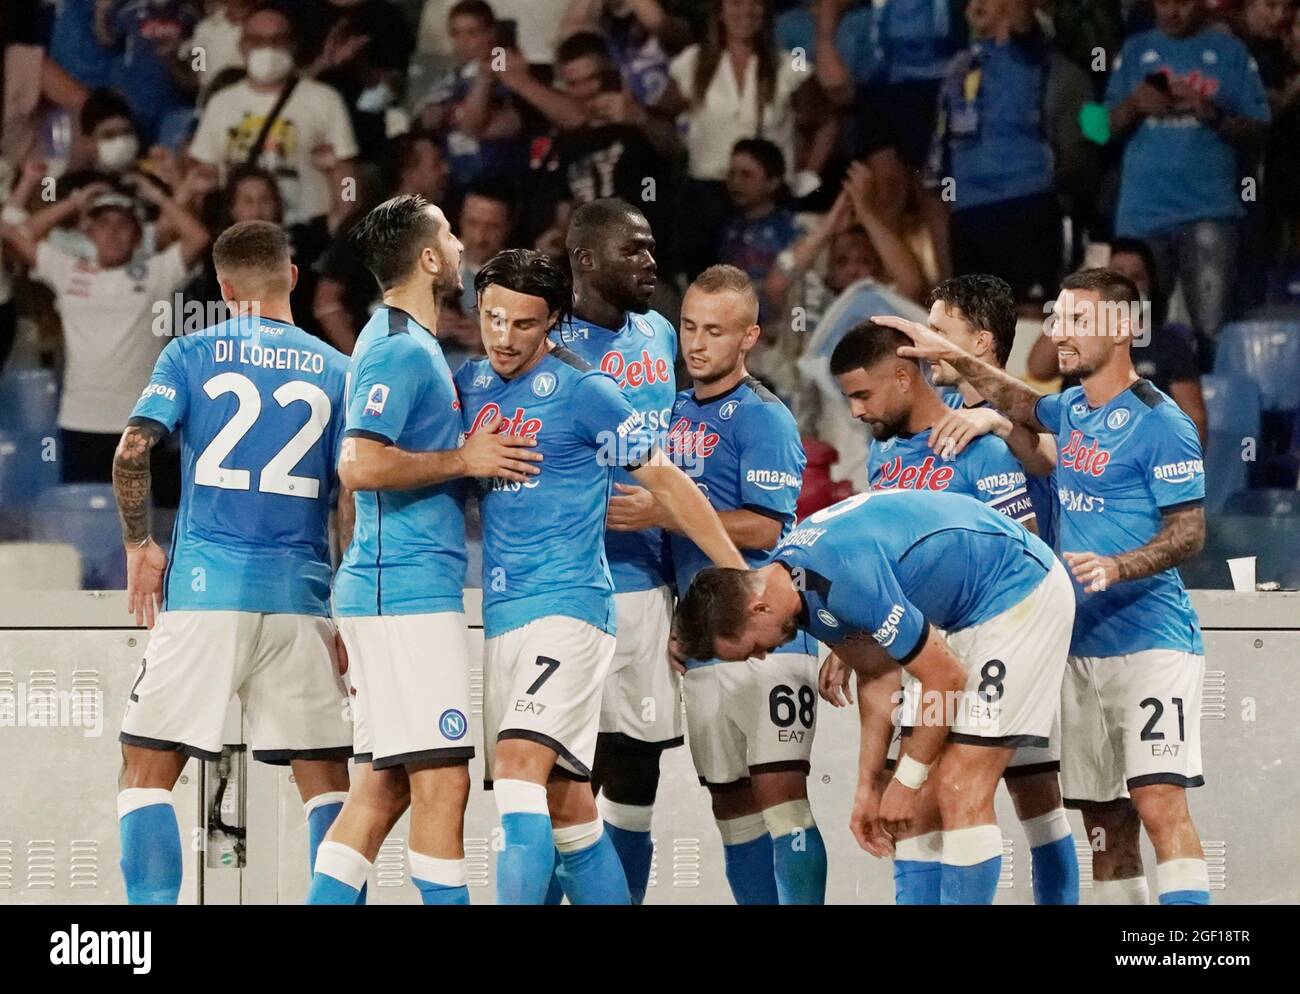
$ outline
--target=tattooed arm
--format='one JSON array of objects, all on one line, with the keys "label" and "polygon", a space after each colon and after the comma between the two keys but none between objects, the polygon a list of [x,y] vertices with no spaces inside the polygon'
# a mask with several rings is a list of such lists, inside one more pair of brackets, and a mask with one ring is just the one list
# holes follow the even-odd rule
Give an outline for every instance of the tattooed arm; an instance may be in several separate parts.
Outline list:
[{"label": "tattooed arm", "polygon": [[874,316],[872,322],[904,332],[914,344],[898,349],[899,356],[935,362],[945,361],[985,399],[1014,423],[1041,434],[1049,430],[1035,418],[1035,407],[1042,395],[1009,373],[981,361],[956,346],[945,337],[918,323],[894,316]]},{"label": "tattooed arm", "polygon": [[1116,556],[1100,556],[1093,553],[1063,553],[1075,578],[1090,593],[1100,592],[1115,583],[1148,577],[1175,567],[1200,552],[1204,545],[1206,532],[1204,509],[1200,504],[1174,509],[1163,514],[1163,524],[1156,536],[1143,546]]},{"label": "tattooed arm", "polygon": [[167,565],[167,556],[151,537],[149,527],[149,507],[151,492],[150,451],[162,436],[161,426],[148,422],[127,426],[114,456],[113,483],[127,560],[128,612],[135,614],[138,625],[151,628],[161,604],[162,581]]}]

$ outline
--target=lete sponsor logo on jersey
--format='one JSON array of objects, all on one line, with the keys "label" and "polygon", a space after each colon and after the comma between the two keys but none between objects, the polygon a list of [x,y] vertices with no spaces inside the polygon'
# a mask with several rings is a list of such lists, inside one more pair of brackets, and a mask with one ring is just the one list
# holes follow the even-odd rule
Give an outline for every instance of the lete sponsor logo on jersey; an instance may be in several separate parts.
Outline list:
[{"label": "lete sponsor logo on jersey", "polygon": [[1199,459],[1194,459],[1165,464],[1156,467],[1153,474],[1156,480],[1166,483],[1182,483],[1187,482],[1204,472],[1203,460]]},{"label": "lete sponsor logo on jersey", "polygon": [[889,647],[896,639],[899,632],[897,625],[902,618],[904,613],[902,605],[894,604],[884,622],[872,635],[873,639],[882,647]]},{"label": "lete sponsor logo on jersey", "polygon": [[720,434],[708,430],[707,422],[700,422],[697,426],[692,423],[691,419],[683,417],[674,422],[667,434],[664,447],[667,452],[687,456],[697,456],[705,459],[714,452],[720,441]]},{"label": "lete sponsor logo on jersey", "polygon": [[[536,438],[543,426],[543,419],[527,416],[525,409],[516,407],[512,415],[505,416],[496,429],[498,433],[527,438]],[[498,415],[504,415],[499,405],[494,402],[487,404],[479,411],[471,425],[468,435],[472,435]]]},{"label": "lete sponsor logo on jersey", "polygon": [[389,386],[382,384],[375,384],[369,392],[363,414],[376,416],[383,413],[390,390]]},{"label": "lete sponsor logo on jersey", "polygon": [[954,469],[950,467],[936,467],[934,456],[927,456],[921,464],[904,467],[902,457],[896,455],[893,459],[881,465],[880,477],[874,489],[895,489],[918,490],[928,489],[938,491],[947,489],[954,476]]},{"label": "lete sponsor logo on jersey", "polygon": [[618,351],[606,352],[600,363],[601,371],[613,377],[621,388],[632,388],[660,383],[672,383],[674,374],[667,359],[652,357],[647,350],[642,350],[640,358],[628,358]]},{"label": "lete sponsor logo on jersey", "polygon": [[794,474],[782,471],[761,469],[749,469],[746,474],[746,482],[754,484],[762,489],[769,491],[779,491],[784,488],[799,488],[802,482],[800,477]]},{"label": "lete sponsor logo on jersey", "polygon": [[1095,440],[1089,445],[1084,443],[1084,435],[1082,431],[1072,429],[1068,444],[1060,455],[1062,465],[1081,473],[1086,473],[1098,478],[1103,475],[1111,457],[1110,451],[1100,448],[1099,442]]}]

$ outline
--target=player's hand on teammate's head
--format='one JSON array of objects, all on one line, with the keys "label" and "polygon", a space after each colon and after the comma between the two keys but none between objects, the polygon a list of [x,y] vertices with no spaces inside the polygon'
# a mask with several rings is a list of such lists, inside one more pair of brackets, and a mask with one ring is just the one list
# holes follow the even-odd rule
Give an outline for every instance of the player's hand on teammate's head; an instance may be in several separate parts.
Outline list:
[{"label": "player's hand on teammate's head", "polygon": [[929,445],[941,458],[949,460],[956,458],[976,439],[987,434],[1000,434],[1003,427],[1009,434],[1011,422],[992,408],[977,408],[968,410],[950,410],[931,429]]},{"label": "player's hand on teammate's head", "polygon": [[904,333],[912,340],[912,346],[901,346],[896,353],[901,357],[926,360],[932,362],[944,360],[951,361],[962,357],[966,354],[947,338],[924,325],[898,316],[872,316],[871,321],[878,325],[895,329]]},{"label": "player's hand on teammate's head", "polygon": [[152,629],[161,606],[162,579],[167,567],[167,556],[151,538],[144,546],[131,547],[126,550],[127,566],[127,612],[135,615],[137,625]]},{"label": "player's hand on teammate's head", "polygon": [[893,855],[893,841],[882,825],[879,817],[880,797],[873,782],[861,782],[856,791],[850,817],[850,829],[855,839],[863,850],[878,858],[885,858]]},{"label": "player's hand on teammate's head", "polygon": [[846,661],[833,651],[823,663],[820,669],[818,687],[820,696],[828,703],[837,708],[848,706],[854,703],[851,686],[853,671]]},{"label": "player's hand on teammate's head", "polygon": [[1118,564],[1113,557],[1102,556],[1089,552],[1078,553],[1064,552],[1063,555],[1075,579],[1087,593],[1100,593],[1121,580]]},{"label": "player's hand on teammate's head", "polygon": [[502,420],[499,413],[468,438],[461,450],[461,457],[464,463],[464,476],[478,478],[498,478],[523,483],[540,472],[540,468],[534,464],[543,460],[542,454],[528,450],[536,446],[536,438],[502,434],[496,431]]}]

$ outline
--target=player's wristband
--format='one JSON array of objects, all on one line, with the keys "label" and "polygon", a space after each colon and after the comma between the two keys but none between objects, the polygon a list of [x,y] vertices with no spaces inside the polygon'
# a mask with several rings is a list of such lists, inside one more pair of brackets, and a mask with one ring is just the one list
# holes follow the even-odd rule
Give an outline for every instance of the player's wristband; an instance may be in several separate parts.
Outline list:
[{"label": "player's wristband", "polygon": [[920,762],[908,755],[903,755],[899,758],[895,771],[894,778],[904,786],[914,790],[919,789],[928,777],[930,766]]}]

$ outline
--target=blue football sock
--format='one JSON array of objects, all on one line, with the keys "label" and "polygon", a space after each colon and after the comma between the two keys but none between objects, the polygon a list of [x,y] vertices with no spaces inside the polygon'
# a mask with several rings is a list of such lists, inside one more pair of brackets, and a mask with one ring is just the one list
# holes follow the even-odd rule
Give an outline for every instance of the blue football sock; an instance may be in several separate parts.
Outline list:
[{"label": "blue football sock", "polygon": [[944,905],[992,905],[995,896],[1002,860],[1002,841],[1000,828],[995,824],[943,831],[943,860],[941,874],[940,903]]},{"label": "blue football sock", "polygon": [[1208,905],[1210,901],[1207,866],[1204,859],[1185,858],[1165,861],[1157,865],[1158,902],[1163,905]]},{"label": "blue football sock", "polygon": [[346,799],[346,792],[327,792],[315,796],[304,804],[309,835],[309,872],[314,873],[318,849],[341,810]]},{"label": "blue football sock", "polygon": [[648,885],[653,857],[653,843],[651,829],[653,806],[630,805],[611,801],[602,794],[598,799],[598,807],[604,821],[606,830],[622,864],[628,885],[631,902],[637,905],[643,903]]},{"label": "blue football sock", "polygon": [[724,862],[726,876],[737,905],[777,905],[779,901],[776,879],[772,839],[761,814],[716,821],[724,844]]},{"label": "blue football sock", "polygon": [[896,906],[936,905],[940,904],[942,862],[942,834],[936,831],[919,836],[898,841],[895,845],[894,872]]},{"label": "blue football sock", "polygon": [[548,906],[558,906],[562,904],[565,894],[561,877],[563,868],[559,853],[555,852],[555,864],[544,903]]},{"label": "blue football sock", "polygon": [[1023,822],[1031,850],[1033,892],[1035,905],[1077,905],[1079,901],[1079,866],[1073,838],[1064,808],[1058,808],[1046,814]]},{"label": "blue football sock", "polygon": [[626,876],[611,839],[600,819],[589,823],[553,830],[554,842],[563,866],[563,881],[565,892],[573,905],[629,905],[630,899]]},{"label": "blue football sock", "polygon": [[764,810],[763,816],[773,843],[774,873],[780,905],[819,905],[825,902],[827,859],[825,846],[806,799],[796,799]]},{"label": "blue football sock", "polygon": [[170,790],[158,788],[129,788],[118,793],[118,805],[121,852],[120,868],[125,882],[128,904],[177,904],[182,879],[182,857],[180,833]]},{"label": "blue football sock", "polygon": [[516,780],[498,780],[492,785],[502,822],[505,846],[497,862],[497,903],[503,905],[542,905],[546,898],[555,864],[555,847],[544,785]]},{"label": "blue football sock", "polygon": [[359,852],[341,843],[325,841],[318,848],[314,871],[306,901],[307,905],[351,905],[364,903],[365,886],[372,864]]},{"label": "blue football sock", "polygon": [[464,858],[454,859],[439,859],[408,850],[412,882],[420,892],[423,905],[470,905]]}]

